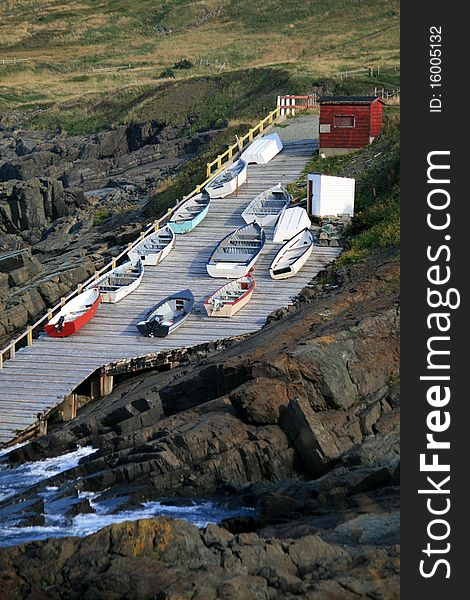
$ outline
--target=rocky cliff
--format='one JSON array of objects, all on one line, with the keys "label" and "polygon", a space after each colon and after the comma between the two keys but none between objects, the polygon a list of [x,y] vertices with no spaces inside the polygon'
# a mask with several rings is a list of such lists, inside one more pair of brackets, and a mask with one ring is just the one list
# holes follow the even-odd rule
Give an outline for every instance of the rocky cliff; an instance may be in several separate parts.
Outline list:
[{"label": "rocky cliff", "polygon": [[[208,498],[231,507],[254,507],[253,516],[232,518],[202,531],[183,523],[159,518],[127,525],[115,525],[88,538],[33,543],[0,552],[4,576],[0,588],[15,597],[90,598],[346,598],[398,598],[399,488],[399,358],[398,255],[387,250],[339,272],[332,271],[304,291],[297,306],[278,312],[262,330],[194,364],[183,365],[171,372],[137,375],[117,387],[111,396],[84,408],[75,421],[57,427],[48,436],[11,453],[11,465],[56,455],[84,444],[100,448],[73,469],[49,479],[47,486],[59,486],[61,499],[68,498],[84,511],[79,494],[94,492],[96,504],[113,497],[129,510],[155,498],[176,503],[188,498]],[[24,493],[0,504],[0,516],[31,522],[26,506],[35,506],[34,514],[48,509],[38,503],[47,484],[41,482]]]}]

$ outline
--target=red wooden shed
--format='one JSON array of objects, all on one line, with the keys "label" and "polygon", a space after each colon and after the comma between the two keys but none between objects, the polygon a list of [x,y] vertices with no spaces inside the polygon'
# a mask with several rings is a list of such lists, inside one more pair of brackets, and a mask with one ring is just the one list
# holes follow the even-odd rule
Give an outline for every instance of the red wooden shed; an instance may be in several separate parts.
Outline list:
[{"label": "red wooden shed", "polygon": [[346,153],[358,148],[366,146],[371,143],[382,129],[382,108],[385,103],[382,99],[375,96],[324,96],[319,99],[320,111],[319,129],[320,139],[320,154],[327,156]]}]

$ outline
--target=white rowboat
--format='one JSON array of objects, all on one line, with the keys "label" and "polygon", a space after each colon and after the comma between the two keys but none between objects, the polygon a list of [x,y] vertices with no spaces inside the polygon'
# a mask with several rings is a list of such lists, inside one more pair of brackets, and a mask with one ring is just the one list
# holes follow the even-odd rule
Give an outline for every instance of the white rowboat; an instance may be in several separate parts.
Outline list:
[{"label": "white rowboat", "polygon": [[250,274],[227,283],[215,292],[204,302],[204,306],[209,317],[231,317],[250,301],[256,285],[254,277]]},{"label": "white rowboat", "polygon": [[273,260],[269,269],[269,272],[272,279],[286,279],[297,274],[306,262],[313,251],[314,237],[311,231],[307,227],[297,234],[285,244],[281,248]]},{"label": "white rowboat", "polygon": [[230,166],[223,171],[207,184],[204,188],[211,198],[222,198],[236,191],[239,186],[246,182],[247,176],[247,163],[240,158]]},{"label": "white rowboat", "polygon": [[175,232],[167,225],[161,229],[149,235],[131,249],[127,254],[132,262],[136,262],[140,258],[143,264],[153,266],[161,262],[169,253],[175,245]]},{"label": "white rowboat", "polygon": [[251,223],[234,231],[224,238],[221,241],[216,247],[206,267],[208,272],[211,277],[224,277],[233,279],[241,277],[247,274],[256,262],[266,241],[266,237],[263,229],[256,223]]},{"label": "white rowboat", "polygon": [[102,302],[112,303],[116,303],[136,289],[141,283],[144,272],[142,261],[139,258],[135,264],[129,261],[105,274],[88,286],[87,289],[92,288],[98,288],[101,294],[101,298]]},{"label": "white rowboat", "polygon": [[282,150],[283,146],[282,141],[277,133],[273,133],[256,140],[242,153],[241,158],[248,163],[266,164],[267,163]]},{"label": "white rowboat", "polygon": [[281,213],[288,205],[291,199],[291,196],[285,187],[280,183],[275,186],[263,192],[254,198],[242,213],[242,217],[246,223],[255,222],[264,227],[273,226],[275,225]]},{"label": "white rowboat", "polygon": [[310,228],[311,222],[305,209],[298,207],[292,207],[284,210],[279,217],[274,231],[273,238],[273,243],[283,243],[289,240],[299,232],[306,228]]}]

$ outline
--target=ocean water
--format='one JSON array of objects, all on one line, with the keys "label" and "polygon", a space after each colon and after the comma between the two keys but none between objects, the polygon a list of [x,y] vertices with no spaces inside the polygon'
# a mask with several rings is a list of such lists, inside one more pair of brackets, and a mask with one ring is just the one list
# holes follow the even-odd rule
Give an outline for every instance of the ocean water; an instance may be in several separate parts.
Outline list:
[{"label": "ocean water", "polygon": [[[161,515],[188,521],[199,527],[203,527],[209,523],[219,523],[223,518],[253,514],[253,509],[247,508],[230,510],[223,506],[209,501],[199,501],[183,506],[176,506],[156,501],[143,502],[139,507],[129,510],[119,510],[119,505],[126,501],[126,497],[103,500],[99,500],[100,493],[90,492],[78,492],[78,499],[87,498],[95,512],[70,517],[65,514],[77,500],[62,497],[61,487],[45,485],[39,495],[44,501],[44,524],[36,526],[22,526],[15,512],[0,506],[0,546],[10,546],[30,541],[69,536],[85,536],[95,532],[110,524],[147,518]],[[13,448],[0,452],[0,502],[10,499],[13,505],[15,495],[20,495],[34,485],[77,466],[81,459],[97,451],[91,447],[81,447],[75,451],[53,458],[26,463],[17,467],[9,468],[4,462],[7,455]]]}]

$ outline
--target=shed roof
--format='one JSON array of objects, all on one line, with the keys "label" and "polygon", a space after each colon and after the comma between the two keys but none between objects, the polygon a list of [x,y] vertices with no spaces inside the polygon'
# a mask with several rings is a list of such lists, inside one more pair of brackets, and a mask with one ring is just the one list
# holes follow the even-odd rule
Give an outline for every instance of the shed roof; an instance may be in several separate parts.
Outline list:
[{"label": "shed roof", "polygon": [[337,104],[341,105],[352,104],[371,104],[377,101],[382,102],[380,103],[385,104],[384,100],[377,96],[323,96],[318,100],[319,104]]}]

